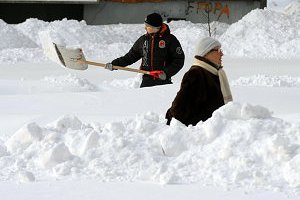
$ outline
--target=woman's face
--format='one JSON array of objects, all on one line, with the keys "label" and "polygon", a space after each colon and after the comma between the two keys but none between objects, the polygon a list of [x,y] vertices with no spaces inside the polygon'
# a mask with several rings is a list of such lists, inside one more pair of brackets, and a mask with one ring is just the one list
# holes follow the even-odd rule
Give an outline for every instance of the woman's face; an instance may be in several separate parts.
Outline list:
[{"label": "woman's face", "polygon": [[222,63],[222,56],[224,55],[221,49],[220,48],[217,48],[213,49],[208,53],[204,56],[206,58],[212,62],[220,66]]}]

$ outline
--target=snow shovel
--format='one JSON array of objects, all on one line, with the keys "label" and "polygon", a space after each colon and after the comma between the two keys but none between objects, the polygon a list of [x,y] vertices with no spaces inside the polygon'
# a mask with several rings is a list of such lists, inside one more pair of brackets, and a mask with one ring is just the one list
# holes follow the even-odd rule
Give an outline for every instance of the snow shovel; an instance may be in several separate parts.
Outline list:
[{"label": "snow shovel", "polygon": [[[85,58],[83,52],[81,48],[72,49],[61,46],[54,43],[53,43],[56,53],[60,62],[63,66],[71,69],[82,70],[86,70],[88,67],[88,65],[92,65],[100,67],[105,67],[105,64],[85,60]],[[148,71],[137,69],[130,68],[126,67],[117,66],[113,66],[113,69],[135,72],[137,73],[150,74],[150,72]]]}]

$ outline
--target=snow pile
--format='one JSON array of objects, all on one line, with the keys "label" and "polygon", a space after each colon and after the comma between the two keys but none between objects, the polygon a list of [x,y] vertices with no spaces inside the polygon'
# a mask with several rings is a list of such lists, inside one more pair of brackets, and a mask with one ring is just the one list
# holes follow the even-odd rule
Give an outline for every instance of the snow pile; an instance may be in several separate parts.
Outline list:
[{"label": "snow pile", "polygon": [[25,47],[29,48],[33,48],[36,47],[36,46],[33,41],[32,41],[20,32],[11,26],[7,24],[2,20],[0,18],[0,38],[2,38],[2,40],[0,44],[0,50],[6,49],[21,48]]},{"label": "snow pile", "polygon": [[[47,27],[51,24],[48,22],[43,21],[35,18],[29,18],[31,19],[27,19],[25,22],[18,24],[14,25],[15,29],[16,29],[21,32],[30,39],[38,46],[40,46],[41,45],[39,39],[39,34],[38,34],[40,31],[47,30]],[[71,25],[71,20],[70,23]],[[26,47],[25,45],[24,47]]]},{"label": "snow pile", "polygon": [[223,43],[223,48],[226,55],[241,57],[252,57],[257,58],[261,57],[266,58],[286,58],[299,57],[300,51],[300,24],[298,23],[300,19],[299,15],[292,15],[270,10],[264,10],[256,9],[249,13],[236,23],[232,24],[220,38]]},{"label": "snow pile", "polygon": [[0,18],[0,38],[3,38],[1,42],[0,43],[0,62],[7,62],[12,63],[10,62],[25,61],[32,61],[34,62],[37,58],[37,54],[39,61],[42,57],[45,61],[45,58],[42,53],[42,49],[37,49],[38,46],[29,38],[20,31],[12,26],[7,24],[2,20]]},{"label": "snow pile", "polygon": [[101,124],[85,124],[76,117],[72,116],[64,116],[42,128],[35,123],[27,124],[8,139],[1,138],[4,142],[0,143],[0,163],[2,170],[0,174],[0,180],[37,181],[51,179],[70,179],[74,180],[79,178],[96,179],[100,181],[133,181],[137,180],[150,181],[166,184],[175,183],[199,183],[229,187],[263,188],[275,190],[284,188],[294,190],[300,185],[299,169],[300,155],[299,147],[300,131],[299,125],[288,123],[280,119],[273,118],[271,112],[263,107],[246,104],[230,103],[215,112],[209,120],[196,126],[186,127],[177,120],[172,120],[171,126],[167,126],[162,116],[149,112],[124,121]]},{"label": "snow pile", "polygon": [[[171,30],[171,33],[175,35],[180,42],[184,51],[186,56],[194,56],[195,54],[195,46],[197,42],[200,38],[207,37],[209,37],[207,24],[195,23],[194,23],[187,21],[172,21],[168,24]],[[221,36],[228,28],[230,25],[224,23],[218,22],[212,22],[211,25],[211,31],[213,36],[217,38]]]},{"label": "snow pile", "polygon": [[236,80],[232,81],[231,80],[231,85],[234,86],[250,86],[277,87],[300,87],[300,79],[299,77],[283,76],[279,76],[261,75],[254,75],[256,76],[246,77],[241,77]]},{"label": "snow pile", "polygon": [[[70,47],[78,47],[82,48],[87,59],[93,58],[105,63],[128,52],[138,37],[145,33],[144,24],[124,24],[112,25],[90,26],[84,21],[69,20],[65,19],[58,21],[46,22],[36,19],[28,19],[24,22],[16,25],[10,25],[1,20],[0,23],[0,34],[1,38],[7,38],[0,45],[0,62],[42,62],[47,59],[43,54],[41,40],[38,33],[44,32],[48,32],[53,42]],[[257,9],[250,12],[240,20],[232,25],[216,22],[211,23],[213,35],[223,43],[223,49],[226,55],[235,57],[276,58],[282,58],[299,57],[300,51],[300,45],[299,2],[294,2],[287,6],[284,12],[280,12],[266,9],[266,10]],[[186,21],[173,21],[168,24],[172,32],[178,39],[181,43],[186,55],[190,56],[194,55],[195,44],[200,38],[208,36],[206,24],[196,24]],[[126,34],[123,33],[126,29]]]},{"label": "snow pile", "polygon": [[[7,24],[1,20],[0,25],[1,29],[0,34],[2,38],[8,38],[0,47],[1,53],[0,62],[42,62],[48,59],[43,54],[42,46],[39,36],[39,32],[47,32],[50,34],[52,41],[62,45],[73,47],[81,47],[88,57],[98,57],[106,59],[107,62],[113,58],[110,52],[113,51],[118,52],[122,51],[122,54],[128,51],[131,46],[138,36],[143,34],[144,30],[142,24],[136,25],[120,25],[98,26],[90,26],[86,25],[85,21],[67,20],[67,19],[52,21],[54,22],[46,22],[36,19],[28,19],[24,22],[16,25],[11,25]],[[126,35],[124,32],[126,26]],[[132,26],[129,30],[128,27]],[[107,51],[108,48],[111,51]]]},{"label": "snow pile", "polygon": [[8,139],[6,143],[7,149],[8,151],[13,153],[15,152],[22,151],[32,144],[33,143],[40,140],[42,137],[41,132],[42,134],[42,129],[36,124],[34,123],[30,123],[32,124],[29,124],[17,131],[12,137]]},{"label": "snow pile", "polygon": [[300,3],[300,0],[268,0],[267,3],[268,10],[269,9],[280,11],[282,12],[283,11],[288,7],[290,7],[290,5],[292,5],[296,3]]},{"label": "snow pile", "polygon": [[[36,33],[47,32],[51,37],[52,41],[58,44],[70,47],[79,47],[83,49],[87,57],[92,57],[109,58],[112,56],[107,53],[113,51],[118,52],[123,49],[124,52],[129,50],[129,49],[133,43],[139,36],[143,34],[144,30],[142,24],[136,25],[132,25],[128,24],[124,25],[88,26],[85,21],[80,21],[63,19],[62,21],[57,20],[50,23],[35,19],[28,19],[23,23],[17,25],[17,28],[25,34],[41,47],[42,43],[40,40],[39,34],[33,34]],[[123,30],[126,30],[126,34],[124,34]],[[111,51],[107,51],[108,48]]]},{"label": "snow pile", "polygon": [[138,74],[136,77],[132,78],[125,79],[123,80],[119,79],[115,79],[111,81],[104,81],[99,87],[104,90],[119,90],[128,89],[139,88],[142,80],[142,74]]},{"label": "snow pile", "polygon": [[284,12],[285,13],[289,15],[298,15],[299,18],[300,12],[300,2],[299,0],[297,1],[292,2],[285,7]]},{"label": "snow pile", "polygon": [[83,79],[73,74],[69,74],[66,76],[54,76],[44,77],[43,81],[42,79],[42,84],[46,85],[46,88],[51,89],[51,88],[55,90],[56,91],[67,92],[65,91],[72,92],[81,92],[96,91],[98,90],[96,86],[88,81],[87,79]]}]

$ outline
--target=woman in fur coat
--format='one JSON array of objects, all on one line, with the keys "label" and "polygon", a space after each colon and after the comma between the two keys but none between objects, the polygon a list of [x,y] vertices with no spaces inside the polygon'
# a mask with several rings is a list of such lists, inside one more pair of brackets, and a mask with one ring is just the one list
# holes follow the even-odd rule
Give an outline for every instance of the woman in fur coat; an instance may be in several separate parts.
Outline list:
[{"label": "woman in fur coat", "polygon": [[200,121],[204,121],[211,117],[213,112],[225,104],[233,100],[227,78],[222,66],[222,58],[223,54],[220,42],[210,37],[208,37],[200,40],[197,46],[195,59],[191,68],[185,74],[182,80],[180,89],[166,114],[167,124],[169,125],[173,117],[187,126],[190,125],[195,125]]}]

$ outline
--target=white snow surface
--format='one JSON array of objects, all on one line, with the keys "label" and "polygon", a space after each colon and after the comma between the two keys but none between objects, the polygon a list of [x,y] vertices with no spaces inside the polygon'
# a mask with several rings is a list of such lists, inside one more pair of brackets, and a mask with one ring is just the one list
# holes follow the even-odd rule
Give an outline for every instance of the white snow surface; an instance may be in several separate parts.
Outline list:
[{"label": "white snow surface", "polygon": [[276,87],[300,87],[300,78],[298,77],[293,77],[285,75],[283,76],[275,76],[259,74],[260,75],[256,75],[249,77],[241,77],[238,79],[231,82],[231,85],[234,86],[249,86]]},{"label": "white snow surface", "polygon": [[[50,22],[32,19],[20,24],[10,25],[0,19],[0,35],[2,39],[0,46],[0,185],[1,199],[62,199],[66,200],[87,199],[199,199],[199,197],[209,199],[300,199],[300,109],[298,105],[300,97],[300,50],[299,1],[295,1],[283,8],[278,6],[279,1],[270,1],[270,9],[254,10],[233,25],[214,23],[217,28],[217,37],[223,44],[224,55],[223,64],[231,85],[234,101],[215,111],[209,120],[187,127],[175,119],[168,127],[164,116],[179,88],[182,76],[190,67],[194,53],[195,43],[198,39],[207,35],[205,25],[181,21],[169,23],[171,31],[180,40],[186,55],[185,67],[173,78],[174,84],[140,89],[141,75],[119,70],[113,72],[95,67],[83,71],[66,69],[51,61],[44,54],[40,34],[48,33],[54,42],[71,47],[82,47],[87,59],[102,62],[107,62],[126,53],[136,39],[144,33],[143,24],[122,24],[99,26],[89,26],[83,21],[65,20]],[[130,67],[139,68],[137,63]]]}]

